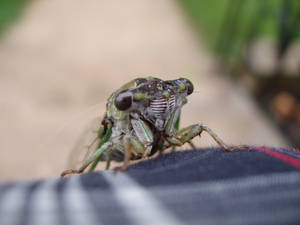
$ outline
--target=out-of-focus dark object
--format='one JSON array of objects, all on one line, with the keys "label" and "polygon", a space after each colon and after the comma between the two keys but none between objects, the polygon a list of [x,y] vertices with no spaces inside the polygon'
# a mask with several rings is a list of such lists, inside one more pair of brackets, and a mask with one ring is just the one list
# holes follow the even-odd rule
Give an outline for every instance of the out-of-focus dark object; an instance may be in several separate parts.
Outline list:
[{"label": "out-of-focus dark object", "polygon": [[196,22],[195,25],[200,29],[207,39],[211,47],[219,57],[221,62],[230,72],[233,79],[241,82],[249,89],[261,107],[280,129],[285,136],[296,146],[300,147],[300,127],[299,118],[300,96],[300,0],[268,0],[264,1],[256,0],[212,0],[208,2],[189,0],[180,0],[192,19]]},{"label": "out-of-focus dark object", "polygon": [[299,137],[300,131],[300,104],[296,97],[291,94],[292,93],[286,92],[280,92],[275,95],[271,101],[270,108],[270,110],[274,116],[274,117],[276,121],[283,130],[290,134],[291,138],[294,138],[294,140],[299,146],[300,142],[300,135]]},{"label": "out-of-focus dark object", "polygon": [[17,182],[6,184],[0,184],[0,225],[44,224],[59,225],[72,225],[76,224],[93,225],[99,224],[114,225],[146,224],[150,225],[165,224],[177,225],[214,224],[230,225],[234,224],[245,225],[293,225],[300,224],[300,150],[294,149],[253,147],[246,150],[229,153],[224,152],[219,148],[212,149],[208,148],[175,152],[161,155],[146,161],[142,161],[131,166],[127,172],[121,173],[107,171],[88,173],[61,179],[47,179],[35,181]]},{"label": "out-of-focus dark object", "polygon": [[[250,73],[255,84],[252,89],[254,95],[264,110],[269,113],[281,130],[295,145],[300,146],[300,123],[299,119],[300,97],[300,42],[299,38],[300,24],[300,6],[299,1],[291,0],[282,0],[280,6],[275,12],[273,19],[276,23],[278,32],[274,40],[269,40],[260,38],[260,43],[257,37],[249,39],[248,47],[246,51],[247,53],[243,65],[248,73],[241,73],[240,76],[249,76]],[[256,26],[260,25],[258,20]],[[261,19],[264,18],[262,13]],[[267,1],[261,4],[266,4]]]}]

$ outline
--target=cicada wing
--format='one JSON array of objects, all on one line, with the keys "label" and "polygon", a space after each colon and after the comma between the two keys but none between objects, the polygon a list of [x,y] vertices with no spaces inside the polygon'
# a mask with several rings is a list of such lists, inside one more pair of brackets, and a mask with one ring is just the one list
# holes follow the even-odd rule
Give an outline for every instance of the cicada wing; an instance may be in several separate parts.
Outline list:
[{"label": "cicada wing", "polygon": [[100,139],[98,136],[98,132],[101,125],[102,119],[102,117],[96,117],[90,121],[82,131],[73,145],[73,147],[71,147],[68,159],[67,166],[69,168],[75,168],[80,167],[83,162],[88,159],[88,157],[94,153],[97,149],[99,145]]},{"label": "cicada wing", "polygon": [[51,152],[50,156],[47,160],[51,162],[56,163],[60,166],[53,169],[53,173],[57,174],[63,170],[68,169],[75,169],[81,166],[81,164],[97,147],[98,139],[98,135],[97,131],[100,127],[103,116],[105,113],[106,106],[105,101],[96,105],[90,107],[86,109],[79,113],[74,113],[74,115],[65,119],[65,122],[61,123],[51,132],[51,136],[47,137],[44,137],[40,144],[39,150],[46,153]]}]

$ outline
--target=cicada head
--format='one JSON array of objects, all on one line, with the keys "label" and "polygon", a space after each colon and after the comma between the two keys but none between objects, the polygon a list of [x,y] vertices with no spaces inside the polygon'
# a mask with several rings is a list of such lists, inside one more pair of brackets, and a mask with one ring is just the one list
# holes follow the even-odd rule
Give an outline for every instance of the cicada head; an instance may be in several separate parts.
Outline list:
[{"label": "cicada head", "polygon": [[118,93],[115,97],[114,103],[117,109],[121,111],[136,112],[142,116],[146,120],[153,124],[158,130],[163,130],[165,127],[170,117],[175,110],[182,107],[186,101],[186,96],[191,94],[193,91],[193,84],[189,80],[185,78],[181,78],[174,80],[170,80],[164,81],[157,78],[150,77],[146,78],[139,78],[135,79],[135,87],[123,90]]}]

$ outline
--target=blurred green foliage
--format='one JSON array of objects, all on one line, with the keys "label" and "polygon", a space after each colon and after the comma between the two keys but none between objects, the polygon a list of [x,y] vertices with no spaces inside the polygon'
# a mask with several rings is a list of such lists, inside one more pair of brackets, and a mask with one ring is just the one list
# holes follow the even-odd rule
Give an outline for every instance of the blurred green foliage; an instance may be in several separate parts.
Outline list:
[{"label": "blurred green foliage", "polygon": [[0,35],[3,34],[4,31],[8,26],[10,24],[17,19],[25,5],[29,0],[0,0]]},{"label": "blurred green foliage", "polygon": [[234,63],[240,60],[244,49],[253,38],[262,37],[267,37],[278,41],[282,31],[282,25],[284,22],[288,29],[293,30],[293,36],[299,38],[300,34],[300,24],[294,26],[300,19],[300,0],[178,0],[185,10],[193,23],[212,49],[230,63]]}]

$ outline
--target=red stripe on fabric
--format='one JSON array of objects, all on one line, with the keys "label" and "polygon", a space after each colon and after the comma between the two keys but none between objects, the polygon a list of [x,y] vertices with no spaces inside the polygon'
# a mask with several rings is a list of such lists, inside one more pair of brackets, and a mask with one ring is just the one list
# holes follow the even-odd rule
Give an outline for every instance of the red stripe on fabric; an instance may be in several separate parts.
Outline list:
[{"label": "red stripe on fabric", "polygon": [[300,170],[300,159],[294,158],[288,155],[283,154],[271,149],[263,148],[259,148],[255,147],[257,148],[252,148],[254,149],[265,153],[271,156],[279,159],[287,163]]}]

